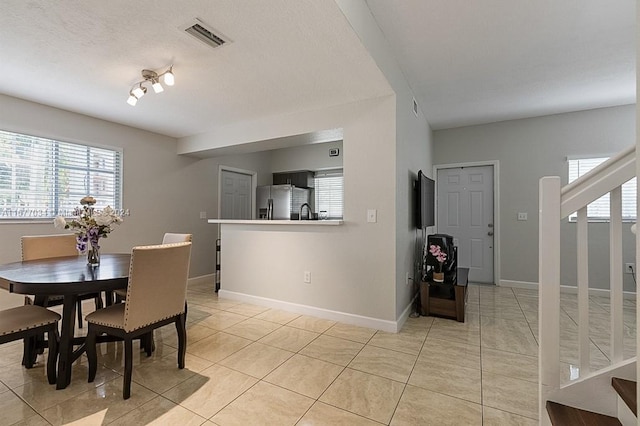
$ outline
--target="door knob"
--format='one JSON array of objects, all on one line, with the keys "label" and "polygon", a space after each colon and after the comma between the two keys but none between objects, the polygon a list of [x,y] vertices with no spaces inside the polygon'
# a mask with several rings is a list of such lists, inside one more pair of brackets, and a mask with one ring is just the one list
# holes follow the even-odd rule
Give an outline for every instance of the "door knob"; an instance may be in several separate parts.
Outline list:
[{"label": "door knob", "polygon": [[489,231],[487,235],[489,236],[493,236],[494,235],[493,231]]}]

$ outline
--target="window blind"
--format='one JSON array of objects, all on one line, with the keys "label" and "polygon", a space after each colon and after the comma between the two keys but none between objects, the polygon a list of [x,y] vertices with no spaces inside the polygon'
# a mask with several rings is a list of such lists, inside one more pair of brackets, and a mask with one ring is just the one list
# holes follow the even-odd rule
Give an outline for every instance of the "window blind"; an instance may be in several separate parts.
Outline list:
[{"label": "window blind", "polygon": [[4,131],[0,131],[0,219],[35,219],[52,218],[59,214],[70,217],[82,197],[90,195],[97,199],[96,208],[103,208],[108,205],[115,209],[121,209],[121,165],[122,155],[120,150],[116,150],[54,140]]},{"label": "window blind", "polygon": [[324,211],[329,219],[342,219],[344,206],[344,181],[342,169],[319,171],[314,174],[314,178],[315,206],[321,218]]},{"label": "window blind", "polygon": [[[636,178],[634,178],[622,185],[622,212],[623,220],[635,220],[636,216],[636,200],[637,196],[636,189]],[[606,157],[598,158],[574,159],[568,160],[569,166],[569,172],[568,181],[570,183],[599,165],[609,159]],[[607,194],[587,206],[587,213],[588,219],[597,220],[610,220],[610,208],[609,194]],[[572,221],[577,220],[577,214],[575,212],[568,217]]]}]

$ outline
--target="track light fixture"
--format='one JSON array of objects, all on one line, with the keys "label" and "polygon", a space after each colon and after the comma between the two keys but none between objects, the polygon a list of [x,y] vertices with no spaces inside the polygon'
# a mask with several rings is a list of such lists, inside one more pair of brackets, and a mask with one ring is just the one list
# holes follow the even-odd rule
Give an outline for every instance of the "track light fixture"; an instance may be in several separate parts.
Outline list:
[{"label": "track light fixture", "polygon": [[140,98],[146,94],[148,88],[143,85],[149,83],[156,94],[165,91],[160,81],[161,76],[164,82],[167,86],[173,86],[175,82],[175,77],[172,70],[172,65],[167,70],[160,74],[152,70],[144,69],[141,72],[143,80],[136,83],[131,87],[127,101],[128,105],[135,106]]}]

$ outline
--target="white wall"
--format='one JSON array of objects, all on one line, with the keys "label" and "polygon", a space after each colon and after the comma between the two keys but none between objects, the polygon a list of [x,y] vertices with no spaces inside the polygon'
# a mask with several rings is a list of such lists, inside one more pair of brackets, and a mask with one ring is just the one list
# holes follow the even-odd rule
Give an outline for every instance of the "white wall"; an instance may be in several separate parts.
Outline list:
[{"label": "white wall", "polygon": [[[404,313],[410,313],[411,309],[409,305],[418,288],[420,259],[423,242],[421,232],[414,229],[413,210],[413,184],[420,169],[430,176],[432,172],[433,144],[431,130],[420,107],[416,116],[413,111],[413,93],[396,61],[394,54],[364,1],[346,0],[335,0],[365,47],[387,79],[396,96],[396,136],[395,177],[396,183],[395,206],[395,232],[396,268],[395,272],[396,300],[396,314],[398,318]],[[415,281],[408,285],[405,278],[408,271]],[[429,234],[431,229],[426,229]]]},{"label": "white wall", "polygon": [[[536,284],[538,276],[538,181],[543,176],[561,176],[563,185],[567,183],[567,156],[611,156],[635,143],[635,105],[615,107],[459,128],[434,132],[435,146],[435,160],[437,164],[446,164],[487,160],[500,160],[501,280],[531,282]],[[608,224],[593,223],[589,225],[590,287],[608,288],[609,254]],[[574,286],[576,281],[575,252],[575,224],[564,221],[561,228],[563,253],[561,284]],[[630,223],[623,227],[623,248],[624,262],[635,262],[634,236],[629,231]],[[630,276],[625,274],[625,290],[632,290],[634,286]],[[528,221],[517,221],[517,212],[528,212]]]},{"label": "white wall", "polygon": [[[274,228],[271,224],[268,231],[255,231],[254,226],[246,230],[239,226],[233,230],[235,237],[222,240],[222,290],[348,313],[388,321],[395,321],[395,200],[395,97],[389,96],[325,109],[237,124],[211,133],[179,141],[182,149],[194,142],[203,150],[228,142],[226,135],[233,135],[236,144],[244,138],[250,143],[259,134],[281,137],[343,127],[343,160],[345,188],[345,200],[344,225],[335,227],[293,228]],[[378,209],[378,223],[366,223],[366,209]],[[303,273],[306,269],[312,273],[312,284],[303,284]]]}]

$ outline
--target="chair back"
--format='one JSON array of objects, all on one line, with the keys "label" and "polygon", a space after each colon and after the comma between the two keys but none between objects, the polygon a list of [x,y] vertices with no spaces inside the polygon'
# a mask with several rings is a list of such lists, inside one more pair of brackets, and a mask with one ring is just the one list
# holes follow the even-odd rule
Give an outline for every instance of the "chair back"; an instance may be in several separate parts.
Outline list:
[{"label": "chair back", "polygon": [[191,242],[134,247],[132,252],[128,285],[125,304],[124,331],[129,332],[177,315],[185,311],[186,288],[189,270],[191,247]]},{"label": "chair back", "polygon": [[169,233],[165,233],[163,239],[162,244],[176,243],[185,242],[192,242],[192,234]]},{"label": "chair back", "polygon": [[21,236],[22,261],[41,259],[79,255],[76,245],[76,236],[73,234],[58,234],[54,235]]}]

